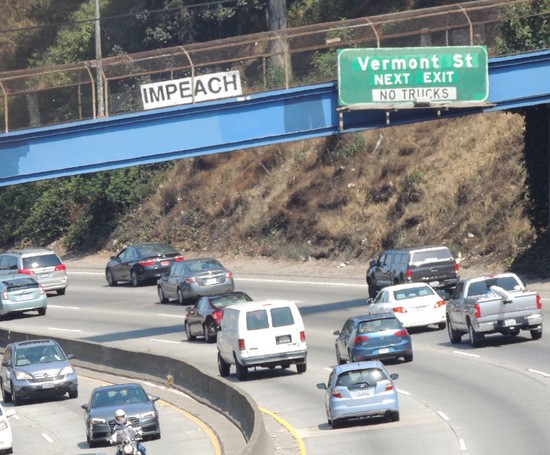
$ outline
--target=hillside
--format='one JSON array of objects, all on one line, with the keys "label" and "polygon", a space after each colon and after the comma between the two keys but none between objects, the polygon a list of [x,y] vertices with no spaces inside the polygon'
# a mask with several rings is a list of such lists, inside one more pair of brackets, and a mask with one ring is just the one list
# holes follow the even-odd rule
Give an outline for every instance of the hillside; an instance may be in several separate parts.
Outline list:
[{"label": "hillside", "polygon": [[427,244],[445,244],[462,257],[462,266],[494,271],[510,268],[535,242],[535,232],[526,214],[526,172],[524,162],[524,119],[520,114],[495,112],[448,120],[441,120],[294,143],[181,160],[175,163],[153,195],[123,219],[106,245],[104,250],[114,253],[127,243],[156,239],[170,242],[188,255],[214,255],[227,258],[263,257],[301,262],[321,259],[363,265],[384,247]]}]

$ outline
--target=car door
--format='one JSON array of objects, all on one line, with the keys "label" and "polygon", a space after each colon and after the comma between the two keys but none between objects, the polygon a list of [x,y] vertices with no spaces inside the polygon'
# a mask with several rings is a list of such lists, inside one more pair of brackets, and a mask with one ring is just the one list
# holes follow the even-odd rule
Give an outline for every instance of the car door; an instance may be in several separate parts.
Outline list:
[{"label": "car door", "polygon": [[353,320],[349,319],[344,325],[336,341],[338,352],[342,360],[350,360],[350,356],[348,351],[348,347],[353,327]]},{"label": "car door", "polygon": [[376,286],[380,289],[391,284],[391,272],[390,268],[392,255],[388,252],[381,254],[376,267],[374,271]]},{"label": "car door", "polygon": [[465,310],[463,294],[464,290],[465,282],[459,282],[455,288],[452,295],[450,300],[447,303],[447,313],[452,323],[455,328],[467,328],[465,317]]},{"label": "car door", "polygon": [[188,313],[187,318],[188,323],[190,332],[194,335],[202,335],[203,333],[202,325],[204,320],[204,316],[206,309],[210,306],[207,297],[201,297],[195,304],[192,308],[190,313]]},{"label": "car door", "polygon": [[2,360],[0,368],[0,376],[2,384],[2,387],[9,391],[10,386],[11,366],[12,350],[11,346],[8,346],[5,351]]},{"label": "car door", "polygon": [[372,304],[368,305],[368,310],[369,314],[372,314],[384,312],[391,311],[388,304],[389,300],[389,292],[385,290],[381,290],[377,295]]},{"label": "car door", "polygon": [[127,247],[120,252],[112,261],[110,268],[115,281],[127,281],[130,279],[130,275],[128,267],[129,258],[135,254],[133,247]]},{"label": "car door", "polygon": [[163,280],[163,287],[166,297],[170,299],[177,299],[177,290],[180,282],[180,278],[183,272],[184,268],[184,263],[174,263],[171,267],[169,274]]}]

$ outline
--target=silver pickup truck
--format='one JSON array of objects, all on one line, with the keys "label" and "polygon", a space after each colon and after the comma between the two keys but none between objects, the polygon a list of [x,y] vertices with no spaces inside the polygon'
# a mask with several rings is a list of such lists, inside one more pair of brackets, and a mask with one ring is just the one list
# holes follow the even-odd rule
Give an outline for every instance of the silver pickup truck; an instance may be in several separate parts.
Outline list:
[{"label": "silver pickup truck", "polygon": [[515,336],[522,330],[529,330],[534,340],[541,339],[542,333],[543,317],[541,299],[537,292],[526,290],[521,280],[514,273],[503,273],[501,274],[474,278],[460,281],[455,288],[451,298],[446,305],[446,315],[448,332],[451,343],[455,344],[460,342],[463,335],[467,333],[472,347],[478,347],[486,334],[493,333],[498,333]]}]

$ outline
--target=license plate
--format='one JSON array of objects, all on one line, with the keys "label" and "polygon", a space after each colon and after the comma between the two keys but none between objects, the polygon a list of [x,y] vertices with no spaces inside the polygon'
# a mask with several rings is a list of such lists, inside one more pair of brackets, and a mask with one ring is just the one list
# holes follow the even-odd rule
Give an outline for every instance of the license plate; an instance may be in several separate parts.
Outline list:
[{"label": "license plate", "polygon": [[429,285],[433,287],[433,286],[437,286],[439,285],[439,281],[433,281],[429,282]]},{"label": "license plate", "polygon": [[50,389],[54,388],[54,384],[52,383],[44,383],[42,386],[43,389]]},{"label": "license plate", "polygon": [[506,319],[504,322],[504,326],[506,327],[515,326],[517,323],[515,319]]},{"label": "license plate", "polygon": [[383,348],[378,350],[379,354],[385,354],[389,353],[389,348]]},{"label": "license plate", "polygon": [[39,275],[41,276],[39,277],[44,278],[49,278],[50,274],[48,273],[43,273]]},{"label": "license plate", "polygon": [[373,389],[371,388],[364,388],[366,389],[361,389],[356,392],[356,395],[359,396],[371,396],[373,393]]},{"label": "license plate", "polygon": [[170,265],[170,262],[168,261],[162,261],[161,260],[160,265],[165,267]]},{"label": "license plate", "polygon": [[211,285],[216,284],[217,280],[215,278],[211,278],[206,280],[206,285]]},{"label": "license plate", "polygon": [[285,336],[280,336],[276,337],[276,343],[279,344],[289,343],[291,342],[291,338],[290,335],[283,335]]},{"label": "license plate", "polygon": [[31,300],[33,295],[29,294],[18,295],[18,300],[22,300],[26,301],[27,300]]}]

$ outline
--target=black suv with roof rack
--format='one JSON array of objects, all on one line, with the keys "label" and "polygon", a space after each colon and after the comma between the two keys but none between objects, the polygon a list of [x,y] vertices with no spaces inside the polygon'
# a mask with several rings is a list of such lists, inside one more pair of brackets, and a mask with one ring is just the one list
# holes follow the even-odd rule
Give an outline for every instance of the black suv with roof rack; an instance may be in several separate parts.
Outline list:
[{"label": "black suv with roof rack", "polygon": [[435,289],[442,289],[448,291],[454,288],[459,280],[459,266],[448,247],[442,246],[426,246],[422,247],[413,247],[384,250],[377,260],[372,260],[366,273],[366,280],[369,286],[369,296],[374,298],[380,289],[387,286],[411,282],[425,282]]}]

